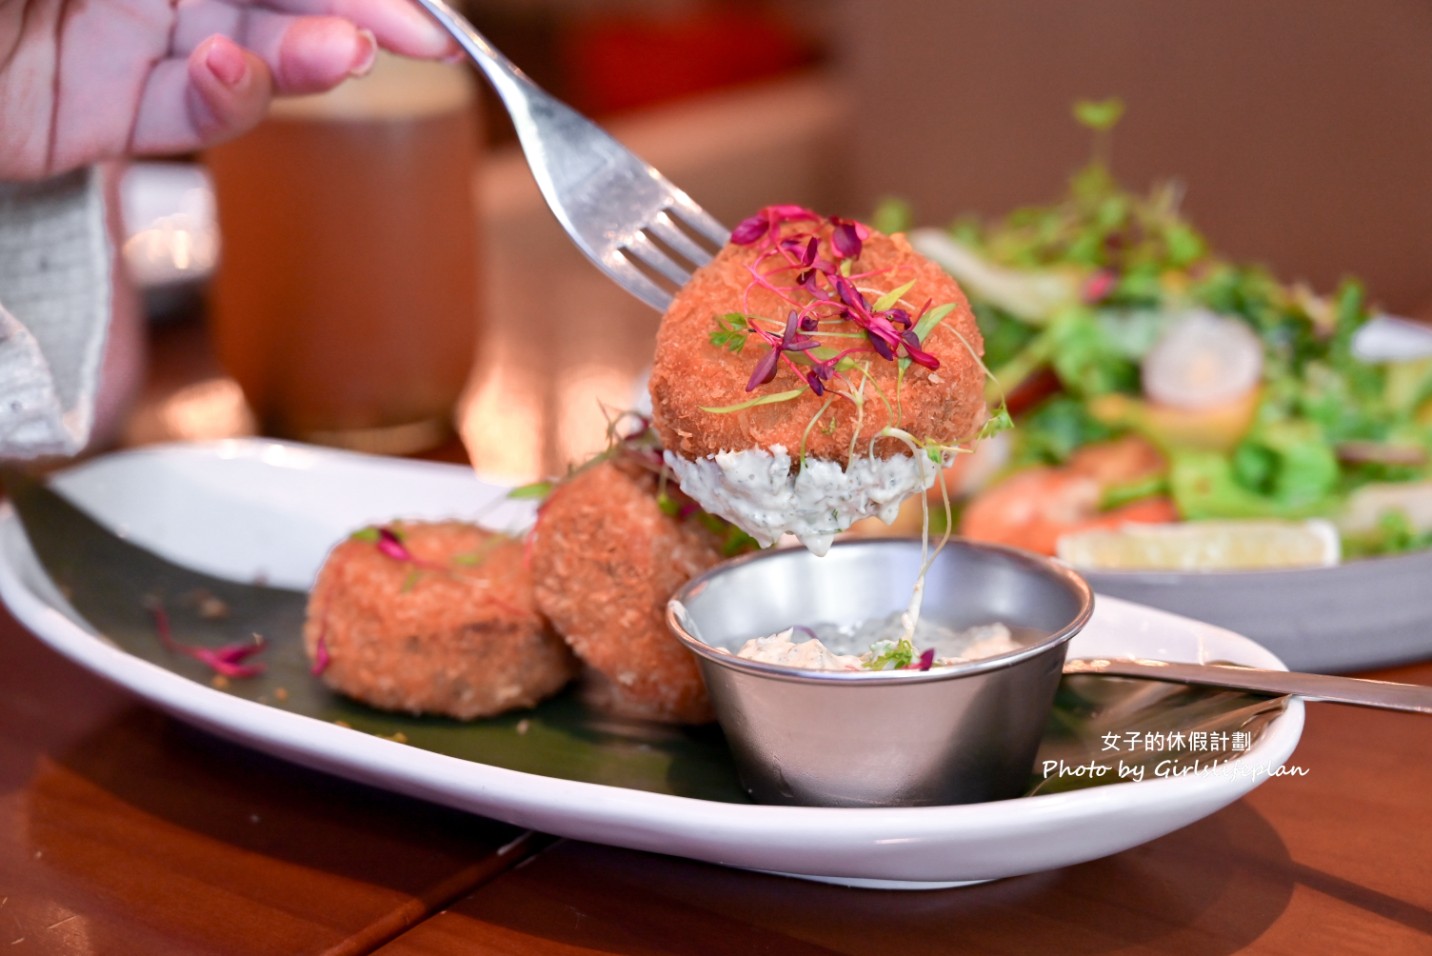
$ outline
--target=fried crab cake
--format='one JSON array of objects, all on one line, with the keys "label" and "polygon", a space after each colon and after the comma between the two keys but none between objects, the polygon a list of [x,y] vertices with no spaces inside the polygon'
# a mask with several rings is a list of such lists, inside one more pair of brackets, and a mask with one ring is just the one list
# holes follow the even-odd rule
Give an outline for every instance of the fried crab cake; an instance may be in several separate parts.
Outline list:
[{"label": "fried crab cake", "polygon": [[667,629],[664,618],[666,602],[679,586],[722,559],[720,537],[694,517],[682,518],[663,510],[658,500],[657,475],[612,461],[605,461],[589,466],[561,482],[542,506],[534,531],[530,552],[538,606],[586,666],[596,673],[583,683],[585,699],[607,712],[678,723],[701,723],[714,717],[694,658]]},{"label": "fried crab cake", "polygon": [[380,709],[473,719],[533,705],[561,689],[577,673],[577,661],[536,608],[521,541],[460,522],[401,522],[359,532],[332,549],[311,591],[304,633],[305,648],[322,680],[332,689]]},{"label": "fried crab cake", "polygon": [[952,277],[913,250],[902,234],[884,235],[855,222],[818,216],[797,206],[769,207],[736,228],[729,243],[679,291],[660,324],[649,388],[656,430],[683,491],[712,513],[731,521],[765,546],[790,532],[814,551],[824,552],[834,535],[871,514],[891,521],[904,497],[929,487],[956,447],[974,438],[985,417],[983,343],[965,296]]}]

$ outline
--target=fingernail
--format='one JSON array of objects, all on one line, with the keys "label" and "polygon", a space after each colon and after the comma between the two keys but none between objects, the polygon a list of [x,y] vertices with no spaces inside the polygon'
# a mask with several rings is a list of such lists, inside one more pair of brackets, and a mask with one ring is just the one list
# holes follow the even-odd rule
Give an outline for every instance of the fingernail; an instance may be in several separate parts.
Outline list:
[{"label": "fingernail", "polygon": [[378,49],[375,36],[372,32],[366,29],[360,29],[357,33],[357,51],[350,71],[350,76],[357,77],[365,76],[373,69],[376,59]]},{"label": "fingernail", "polygon": [[246,59],[241,49],[232,43],[219,40],[211,45],[205,56],[205,65],[220,83],[228,87],[234,87],[240,84],[246,76],[248,68]]}]

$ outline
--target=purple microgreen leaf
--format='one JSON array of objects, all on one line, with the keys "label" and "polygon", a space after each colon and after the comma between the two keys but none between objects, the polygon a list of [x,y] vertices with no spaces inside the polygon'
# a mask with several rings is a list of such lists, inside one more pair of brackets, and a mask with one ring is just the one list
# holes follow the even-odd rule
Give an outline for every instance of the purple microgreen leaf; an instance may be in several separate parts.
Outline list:
[{"label": "purple microgreen leaf", "polygon": [[907,331],[902,335],[900,340],[906,356],[916,363],[932,370],[937,370],[940,366],[939,359],[925,351],[921,348],[919,340],[913,331]]},{"label": "purple microgreen leaf", "polygon": [[790,310],[781,340],[780,347],[783,351],[802,351],[816,347],[820,344],[813,338],[801,334],[799,327],[800,316],[795,310]]},{"label": "purple microgreen leaf", "polygon": [[843,303],[862,318],[868,318],[870,311],[869,307],[864,297],[853,283],[846,276],[836,276],[834,280],[834,286]]},{"label": "purple microgreen leaf", "polygon": [[820,286],[820,278],[822,274],[818,269],[808,269],[799,274],[796,281],[796,285],[817,301],[828,302],[831,298],[828,292]]},{"label": "purple microgreen leaf", "polygon": [[806,374],[806,380],[812,392],[818,396],[823,396],[825,391],[825,386],[819,373],[819,366],[810,370]]},{"label": "purple microgreen leaf", "polygon": [[199,661],[224,677],[247,678],[263,673],[265,667],[261,664],[243,664],[244,660],[264,649],[266,643],[261,635],[255,634],[253,643],[227,645],[217,648],[211,648],[183,643],[174,638],[168,614],[159,598],[149,598],[145,603],[151,615],[158,638],[168,652],[182,654]]},{"label": "purple microgreen leaf", "polygon": [[770,230],[772,224],[770,219],[764,215],[764,211],[743,220],[732,232],[730,240],[735,245],[747,246],[754,244]]},{"label": "purple microgreen leaf", "polygon": [[867,337],[875,351],[883,358],[887,360],[893,360],[895,357],[894,351],[889,343],[882,337],[873,330],[867,330]]},{"label": "purple microgreen leaf", "polygon": [[777,346],[773,346],[768,353],[759,360],[753,370],[746,386],[746,391],[750,392],[762,385],[767,384],[774,379],[778,368],[778,362],[781,349]]},{"label": "purple microgreen leaf", "polygon": [[799,325],[801,331],[809,333],[816,332],[819,328],[819,321],[815,315],[811,314],[807,314],[801,318]]},{"label": "purple microgreen leaf", "polygon": [[792,257],[799,262],[803,260],[805,242],[803,234],[784,237],[779,244],[781,251]]},{"label": "purple microgreen leaf", "polygon": [[778,224],[795,221],[807,221],[818,222],[821,218],[818,214],[805,207],[793,204],[779,204],[766,207],[760,213],[769,216],[773,224]]},{"label": "purple microgreen leaf", "polygon": [[263,650],[265,645],[262,637],[256,634],[254,642],[246,644],[233,644],[214,649],[201,647],[190,648],[186,653],[210,667],[218,673],[227,677],[242,678],[256,676],[264,671],[263,664],[243,664],[247,658]]},{"label": "purple microgreen leaf", "polygon": [[835,224],[832,236],[832,245],[839,256],[845,259],[854,259],[860,255],[862,248],[862,242],[860,234],[854,222],[837,218],[832,220]]},{"label": "purple microgreen leaf", "polygon": [[402,542],[398,532],[387,526],[378,528],[377,550],[385,556],[398,561],[413,561],[414,557]]},{"label": "purple microgreen leaf", "polygon": [[935,648],[930,648],[921,653],[915,665],[915,669],[922,671],[927,671],[931,669],[933,665],[935,657]]},{"label": "purple microgreen leaf", "polygon": [[732,232],[731,243],[738,245],[753,245],[784,222],[799,221],[819,221],[819,217],[808,209],[794,205],[776,205],[763,208],[754,215],[741,222]]}]

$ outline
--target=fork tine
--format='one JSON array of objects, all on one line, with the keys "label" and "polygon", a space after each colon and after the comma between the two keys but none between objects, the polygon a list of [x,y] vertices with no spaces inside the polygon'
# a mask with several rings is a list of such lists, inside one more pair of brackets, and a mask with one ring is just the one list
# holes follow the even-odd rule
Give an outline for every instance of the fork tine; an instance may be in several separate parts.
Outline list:
[{"label": "fork tine", "polygon": [[623,252],[630,258],[678,286],[684,285],[690,277],[690,271],[679,264],[657,245],[645,233],[637,232],[623,247]]},{"label": "fork tine", "polygon": [[673,297],[671,292],[663,288],[653,281],[638,268],[634,262],[619,249],[612,249],[601,260],[600,265],[607,274],[627,290],[647,304],[663,313],[668,309]]},{"label": "fork tine", "polygon": [[719,249],[725,245],[730,236],[730,231],[682,191],[672,186],[672,195],[668,213],[675,209],[679,214],[678,218],[700,236],[712,243],[715,248]]},{"label": "fork tine", "polygon": [[662,211],[647,225],[647,231],[652,237],[665,245],[696,267],[703,266],[713,258],[712,252],[696,243],[675,221],[667,212]]}]

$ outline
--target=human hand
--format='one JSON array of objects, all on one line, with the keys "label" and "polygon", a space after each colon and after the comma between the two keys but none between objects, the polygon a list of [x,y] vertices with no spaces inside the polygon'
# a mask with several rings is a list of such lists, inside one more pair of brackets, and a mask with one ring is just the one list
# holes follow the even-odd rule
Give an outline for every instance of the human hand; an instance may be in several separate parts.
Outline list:
[{"label": "human hand", "polygon": [[378,46],[412,57],[435,58],[457,52],[454,43],[421,9],[405,0],[107,0],[93,3],[64,0],[10,0],[0,3],[0,180],[48,177],[104,158],[184,152],[223,141],[252,127],[263,117],[274,94],[319,93],[371,68]]}]

